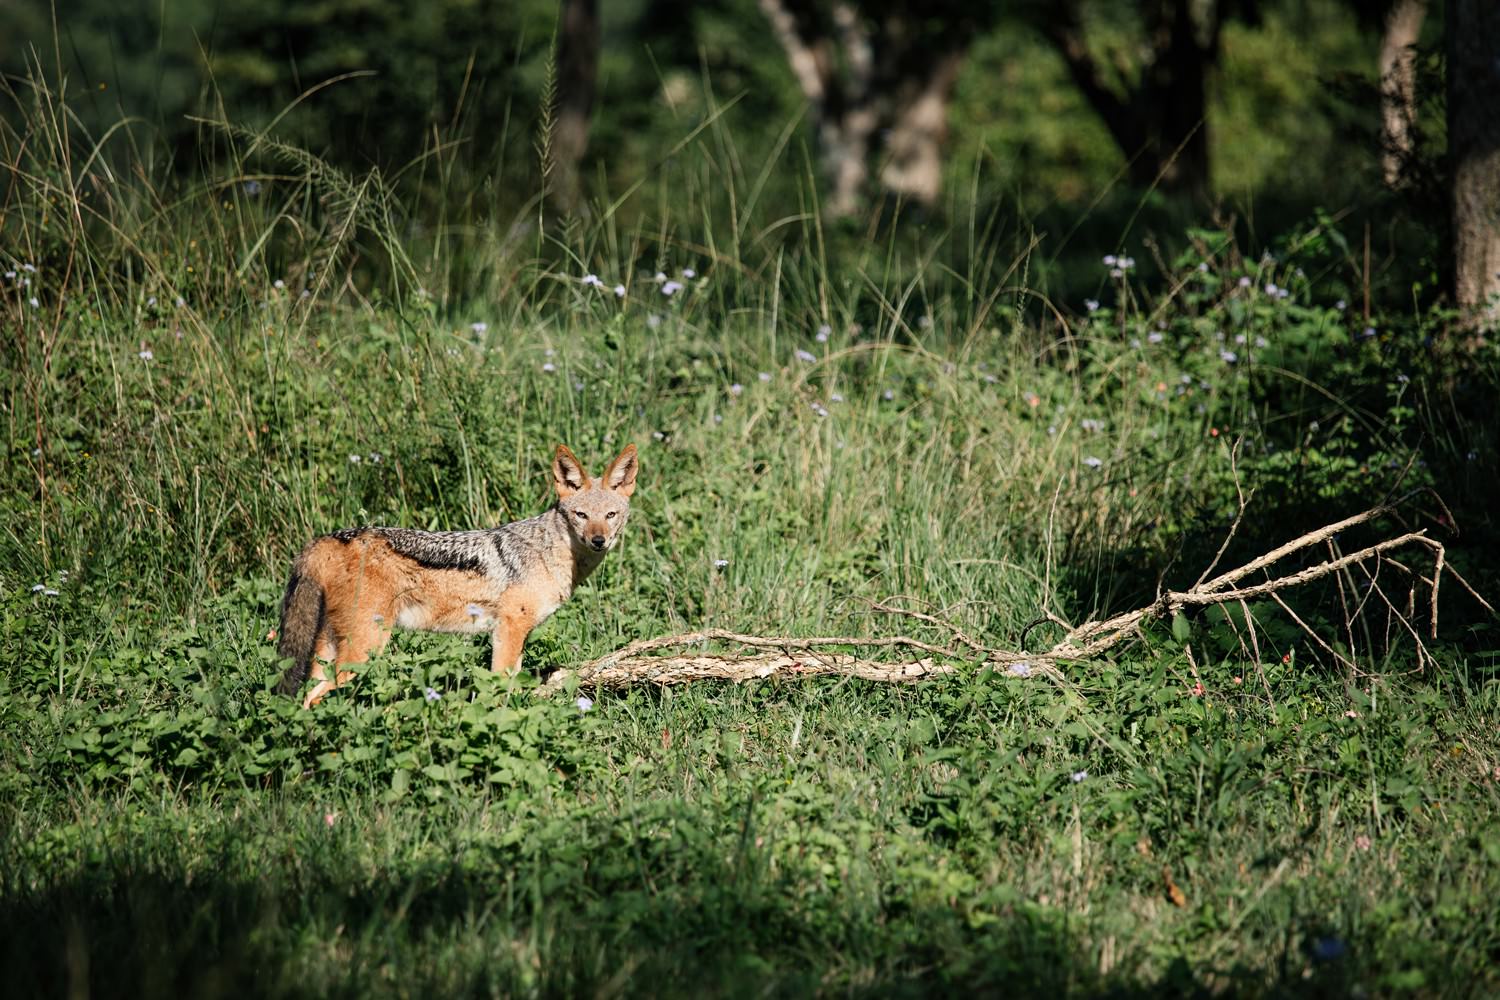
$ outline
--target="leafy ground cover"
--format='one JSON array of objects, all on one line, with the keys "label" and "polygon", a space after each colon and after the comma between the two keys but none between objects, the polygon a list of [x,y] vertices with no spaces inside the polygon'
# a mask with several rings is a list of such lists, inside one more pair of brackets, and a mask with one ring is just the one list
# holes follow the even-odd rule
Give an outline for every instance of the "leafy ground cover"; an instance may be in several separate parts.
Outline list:
[{"label": "leafy ground cover", "polygon": [[[1228,560],[1391,496],[1407,500],[1369,535],[1420,525],[1449,541],[1452,564],[1493,599],[1494,360],[1448,349],[1440,311],[1367,311],[1353,254],[1327,218],[1249,255],[1229,232],[1188,231],[1171,257],[1126,231],[1085,302],[1051,302],[980,219],[950,231],[854,240],[823,233],[815,207],[789,218],[754,205],[760,168],[686,155],[634,203],[638,221],[602,211],[592,222],[431,236],[375,175],[348,178],[298,150],[250,148],[184,186],[58,154],[67,122],[41,102],[24,141],[8,134],[15,199],[2,218],[5,444],[0,533],[0,951],[19,994],[725,994],[1109,993],[1494,994],[1500,955],[1500,746],[1492,621],[1459,587],[1445,589],[1435,665],[1417,672],[1408,634],[1365,599],[1377,589],[1425,608],[1419,565],[1347,574],[1298,596],[1294,609],[1329,645],[1317,645],[1276,605],[1255,605],[1259,658],[1240,641],[1243,618],[1186,620],[1105,661],[1049,672],[982,668],[911,688],[832,680],[541,696],[534,679],[637,638],[704,625],[786,635],[946,632],[872,606],[895,602],[1005,644],[1046,609],[1076,622],[1197,578],[1229,533],[1241,487],[1254,494]],[[269,693],[279,668],[267,638],[290,555],[314,532],[365,522],[460,528],[527,516],[546,503],[544,462],[559,439],[596,464],[629,439],[642,447],[642,478],[625,544],[532,642],[521,686],[496,683],[471,639],[405,633],[349,687],[309,713]]]}]

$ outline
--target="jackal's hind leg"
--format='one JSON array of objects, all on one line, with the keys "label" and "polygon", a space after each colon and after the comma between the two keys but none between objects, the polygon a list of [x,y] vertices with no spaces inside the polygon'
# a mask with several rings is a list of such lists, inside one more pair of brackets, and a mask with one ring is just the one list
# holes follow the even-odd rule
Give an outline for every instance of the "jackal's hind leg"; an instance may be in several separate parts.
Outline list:
[{"label": "jackal's hind leg", "polygon": [[[358,623],[341,641],[326,640],[319,645],[319,659],[314,660],[311,676],[317,681],[304,700],[304,709],[318,704],[327,693],[353,679],[356,675],[353,670],[339,669],[347,665],[366,662],[371,654],[382,650],[390,638],[391,630],[383,616],[371,615],[367,621]],[[330,681],[323,666],[322,659],[330,660],[335,666],[334,676]]]}]

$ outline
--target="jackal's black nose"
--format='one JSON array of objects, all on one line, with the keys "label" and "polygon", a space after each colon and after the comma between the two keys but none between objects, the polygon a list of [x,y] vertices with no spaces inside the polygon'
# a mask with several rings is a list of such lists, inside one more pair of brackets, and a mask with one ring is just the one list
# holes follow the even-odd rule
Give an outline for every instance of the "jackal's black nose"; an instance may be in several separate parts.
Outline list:
[{"label": "jackal's black nose", "polygon": [[606,539],[603,535],[595,535],[589,540],[594,549],[601,550],[604,548]]}]

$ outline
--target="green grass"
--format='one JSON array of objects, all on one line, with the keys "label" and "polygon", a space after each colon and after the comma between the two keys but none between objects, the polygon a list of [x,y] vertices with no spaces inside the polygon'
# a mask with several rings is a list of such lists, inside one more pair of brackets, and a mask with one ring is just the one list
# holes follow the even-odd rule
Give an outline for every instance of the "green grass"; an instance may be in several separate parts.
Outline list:
[{"label": "green grass", "polygon": [[[575,225],[534,229],[491,218],[435,236],[407,206],[442,194],[339,175],[292,149],[252,155],[248,136],[218,131],[219,158],[186,180],[154,175],[129,152],[71,133],[65,109],[42,90],[4,137],[3,289],[5,450],[0,503],[0,950],[18,994],[263,995],[989,993],[1494,994],[1497,983],[1500,771],[1493,623],[1459,587],[1445,586],[1436,667],[1416,675],[1408,634],[1381,608],[1349,609],[1367,581],[1358,570],[1296,596],[1297,613],[1357,667],[1337,668],[1276,606],[1255,604],[1263,662],[1250,662],[1235,623],[1206,616],[1053,678],[965,666],[956,676],[908,688],[829,680],[597,694],[591,709],[534,691],[534,679],[641,637],[710,625],[760,634],[946,635],[943,629],[874,610],[896,599],[1007,647],[1047,609],[1076,622],[1193,581],[1230,530],[1239,482],[1257,495],[1225,558],[1236,560],[1393,493],[1418,492],[1369,535],[1416,524],[1447,535],[1452,563],[1493,597],[1494,463],[1493,356],[1451,358],[1422,344],[1443,315],[1356,316],[1358,279],[1336,226],[1317,218],[1260,260],[1217,231],[1185,233],[1183,255],[1147,264],[1143,241],[1123,233],[1142,264],[1117,279],[1099,266],[1098,307],[1050,301],[1027,281],[1035,262],[977,217],[947,233],[825,234],[814,204],[758,203],[761,179],[794,163],[722,153],[733,137],[709,134],[628,201]],[[469,528],[530,515],[546,505],[546,459],[563,440],[595,468],[628,440],[641,447],[642,475],[623,546],[528,645],[526,685],[496,684],[474,640],[404,633],[352,683],[311,713],[269,693],[280,668],[267,638],[291,556],[313,533],[360,523]],[[1404,598],[1411,578],[1383,564],[1380,586]]]}]

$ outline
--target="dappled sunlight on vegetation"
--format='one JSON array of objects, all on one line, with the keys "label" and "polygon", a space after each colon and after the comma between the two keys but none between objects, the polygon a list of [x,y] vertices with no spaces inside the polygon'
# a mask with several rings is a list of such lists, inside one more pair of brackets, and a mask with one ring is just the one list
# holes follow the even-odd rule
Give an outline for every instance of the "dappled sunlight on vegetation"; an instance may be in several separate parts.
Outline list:
[{"label": "dappled sunlight on vegetation", "polygon": [[[755,5],[707,5],[676,22],[649,4],[605,14],[605,32],[664,17],[662,52],[700,42],[701,73],[675,55],[649,76],[614,50],[601,62],[622,106],[600,116],[576,212],[553,205],[547,161],[548,4],[517,4],[466,78],[414,82],[449,53],[454,4],[439,4],[410,27],[421,60],[322,51],[321,75],[380,63],[386,116],[352,80],[298,105],[243,10],[197,56],[164,41],[162,99],[193,118],[133,119],[39,55],[8,81],[0,134],[0,316],[6,451],[0,488],[0,950],[19,993],[514,994],[1422,994],[1496,991],[1500,680],[1496,674],[1496,355],[1443,297],[1442,228],[1378,185],[1375,161],[1290,115],[1248,135],[1268,103],[1295,97],[1307,65],[1353,73],[1363,29],[1337,4],[1227,26],[1211,136],[1214,206],[1130,184],[1113,140],[1066,84],[1068,70],[1039,37],[989,34],[975,41],[954,92],[955,152],[931,206],[869,192],[863,213],[834,218],[816,145]],[[642,467],[622,545],[528,644],[519,681],[491,676],[485,641],[407,631],[322,704],[306,712],[271,690],[281,670],[271,638],[291,558],[313,534],[363,524],[462,529],[528,518],[550,504],[548,461],[563,440],[592,468],[633,441]],[[1102,658],[1047,668],[952,660],[953,674],[907,686],[828,678],[607,691],[542,680],[642,638],[710,627],[768,636],[969,637],[1034,656],[1072,624],[1142,606],[1321,525],[1385,503],[1388,510],[1296,557],[1304,567],[1416,529],[1443,543],[1456,586],[1419,552],[1353,565],[1291,592],[1158,621]],[[1090,44],[1121,52],[1134,22],[1104,20]],[[199,103],[189,101],[192,58],[213,70]],[[379,31],[399,31],[404,12],[373,4]],[[92,61],[104,39],[85,32],[71,58]]]}]

